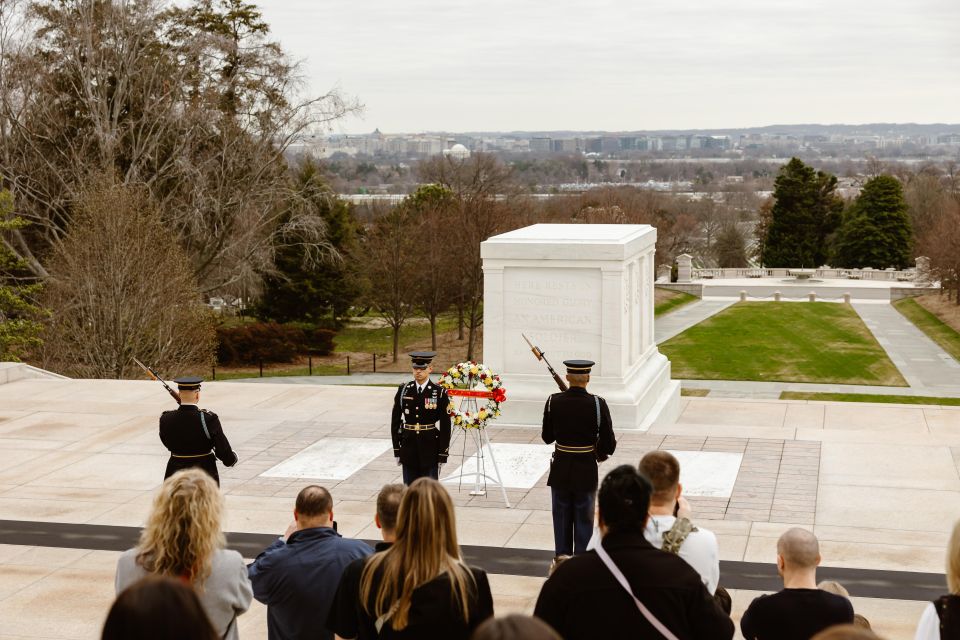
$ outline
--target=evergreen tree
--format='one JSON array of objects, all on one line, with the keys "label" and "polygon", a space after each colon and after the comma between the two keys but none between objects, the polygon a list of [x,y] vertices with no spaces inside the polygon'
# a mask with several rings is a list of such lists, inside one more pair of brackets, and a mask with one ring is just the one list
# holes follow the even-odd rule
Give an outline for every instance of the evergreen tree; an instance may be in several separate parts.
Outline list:
[{"label": "evergreen tree", "polygon": [[816,267],[826,263],[828,256],[828,241],[839,225],[844,202],[835,194],[837,180],[835,176],[821,171],[816,171],[795,157],[782,167],[775,182],[774,202],[766,241],[763,245],[764,267]]},{"label": "evergreen tree", "polygon": [[27,226],[27,222],[20,217],[13,215],[13,198],[9,191],[0,189],[0,361],[17,361],[28,352],[41,344],[40,334],[43,328],[39,320],[45,314],[43,310],[35,301],[42,285],[36,284],[26,284],[22,278],[26,277],[26,263],[11,252],[2,241],[4,235]]},{"label": "evergreen tree", "polygon": [[264,289],[257,307],[257,315],[262,318],[282,322],[296,321],[317,322],[326,317],[336,324],[345,316],[360,294],[360,286],[348,256],[352,255],[356,244],[357,224],[350,204],[336,197],[324,180],[320,169],[313,161],[307,160],[295,174],[297,208],[304,210],[300,217],[307,220],[311,217],[324,228],[328,246],[326,252],[317,252],[314,243],[299,242],[296,236],[299,223],[289,233],[278,236],[274,259],[277,271],[264,277]]},{"label": "evergreen tree", "polygon": [[833,262],[839,267],[848,268],[871,267],[881,269],[889,267],[906,268],[911,261],[912,230],[907,207],[900,182],[894,177],[887,175],[879,175],[867,181],[855,202],[847,209],[835,243]]}]

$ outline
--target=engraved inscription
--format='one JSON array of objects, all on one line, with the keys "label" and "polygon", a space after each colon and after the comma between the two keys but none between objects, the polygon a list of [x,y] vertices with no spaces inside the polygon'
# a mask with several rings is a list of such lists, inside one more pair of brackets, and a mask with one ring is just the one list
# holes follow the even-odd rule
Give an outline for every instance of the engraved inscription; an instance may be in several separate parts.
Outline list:
[{"label": "engraved inscription", "polygon": [[562,359],[585,358],[599,360],[602,327],[601,314],[602,283],[600,269],[561,269],[504,268],[503,284],[504,288],[505,370],[518,373],[544,373],[544,368],[527,350],[520,333],[526,333],[547,355],[554,367],[562,374]]}]

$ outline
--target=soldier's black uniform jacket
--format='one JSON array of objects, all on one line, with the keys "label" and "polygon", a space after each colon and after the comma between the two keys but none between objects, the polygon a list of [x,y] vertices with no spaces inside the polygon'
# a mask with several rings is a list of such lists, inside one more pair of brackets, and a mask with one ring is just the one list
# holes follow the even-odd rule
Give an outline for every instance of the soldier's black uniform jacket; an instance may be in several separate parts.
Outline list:
[{"label": "soldier's black uniform jacket", "polygon": [[[554,488],[571,491],[594,491],[598,485],[597,452],[604,459],[614,453],[616,446],[609,409],[604,399],[589,393],[585,388],[572,386],[568,391],[551,395],[545,406],[542,429],[542,439],[546,444],[556,443],[547,484]],[[598,430],[597,401],[599,401],[600,416]],[[572,448],[577,452],[563,451]]]},{"label": "soldier's black uniform jacket", "polygon": [[[444,388],[428,380],[424,385],[422,393],[418,393],[416,381],[411,381],[400,386],[395,397],[392,414],[391,427],[394,455],[399,457],[401,463],[423,467],[446,462],[451,436],[451,421],[447,411],[449,398]],[[405,429],[404,424],[408,427],[427,427],[439,423],[439,428],[417,431]]]},{"label": "soldier's black uniform jacket", "polygon": [[159,421],[160,438],[162,442],[171,453],[166,470],[165,479],[177,471],[185,468],[196,467],[204,469],[219,483],[219,477],[216,464],[217,457],[229,468],[237,463],[238,458],[223,432],[218,416],[214,413],[206,410],[202,411],[208,434],[204,432],[200,409],[195,405],[185,404],[176,409],[163,412]]}]

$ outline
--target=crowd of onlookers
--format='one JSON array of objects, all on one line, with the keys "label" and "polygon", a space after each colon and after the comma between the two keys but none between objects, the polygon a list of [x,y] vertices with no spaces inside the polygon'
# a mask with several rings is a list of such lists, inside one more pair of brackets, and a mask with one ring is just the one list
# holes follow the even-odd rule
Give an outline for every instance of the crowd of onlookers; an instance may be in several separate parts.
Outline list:
[{"label": "crowd of onlookers", "polygon": [[[457,539],[454,502],[436,480],[422,478],[409,485],[385,485],[378,495],[374,520],[383,538],[374,548],[336,533],[333,496],[321,486],[307,486],[297,495],[290,527],[247,566],[236,551],[228,550],[222,529],[223,498],[215,482],[199,468],[181,471],[164,481],[137,546],[120,556],[116,577],[117,597],[104,623],[102,639],[208,640],[238,638],[237,617],[248,609],[253,597],[266,605],[270,640],[309,638],[425,638],[475,640],[535,640],[611,638],[730,639],[734,634],[730,598],[723,586],[716,536],[693,522],[679,482],[680,466],[669,452],[648,453],[637,467],[622,464],[602,480],[597,495],[597,531],[587,552],[556,562],[537,599],[533,616],[512,615],[496,618],[487,573],[464,562]],[[845,588],[834,582],[816,582],[821,557],[816,536],[803,528],[790,528],[777,541],[776,563],[784,589],[754,599],[741,616],[739,629],[748,640],[877,640],[865,618],[856,614]],[[948,594],[927,605],[916,630],[916,640],[960,639],[960,521],[952,532],[947,555]]]}]

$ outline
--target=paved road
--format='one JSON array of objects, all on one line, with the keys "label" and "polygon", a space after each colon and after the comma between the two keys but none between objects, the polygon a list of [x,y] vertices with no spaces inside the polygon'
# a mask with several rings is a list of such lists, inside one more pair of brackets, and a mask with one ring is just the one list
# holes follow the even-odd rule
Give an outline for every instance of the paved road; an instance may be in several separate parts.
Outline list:
[{"label": "paved road", "polygon": [[929,393],[938,393],[945,390],[960,390],[960,364],[929,338],[891,305],[854,303],[852,306],[861,317],[909,384],[911,388]]},{"label": "paved road", "polygon": [[703,299],[699,301],[687,304],[654,320],[655,340],[658,345],[734,304],[737,300],[729,299]]}]

